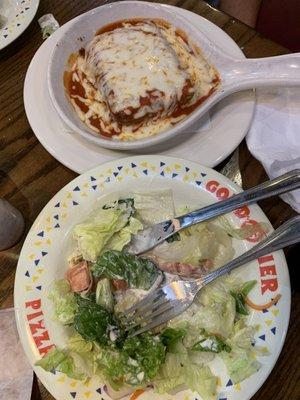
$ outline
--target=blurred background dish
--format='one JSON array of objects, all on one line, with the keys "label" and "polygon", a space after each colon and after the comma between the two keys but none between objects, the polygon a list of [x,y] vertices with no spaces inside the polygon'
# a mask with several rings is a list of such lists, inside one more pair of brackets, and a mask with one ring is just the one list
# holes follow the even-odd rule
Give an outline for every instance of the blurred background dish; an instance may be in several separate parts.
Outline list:
[{"label": "blurred background dish", "polygon": [[24,0],[20,1],[16,0],[1,0],[0,5],[0,50],[4,48],[20,36],[29,25],[33,19],[37,11],[39,4],[39,0]]}]

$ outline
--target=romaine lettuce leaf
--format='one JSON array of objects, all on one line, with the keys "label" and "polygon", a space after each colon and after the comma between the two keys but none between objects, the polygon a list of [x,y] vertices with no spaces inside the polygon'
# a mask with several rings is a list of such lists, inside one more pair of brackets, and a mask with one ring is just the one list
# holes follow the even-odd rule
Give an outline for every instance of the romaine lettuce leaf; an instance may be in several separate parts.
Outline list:
[{"label": "romaine lettuce leaf", "polygon": [[191,350],[195,351],[219,353],[223,351],[229,352],[231,351],[231,347],[223,340],[219,337],[215,335],[209,334],[210,335],[205,334],[203,338],[195,343],[192,347]]},{"label": "romaine lettuce leaf", "polygon": [[96,303],[98,304],[110,312],[113,312],[114,308],[114,297],[111,290],[111,284],[109,280],[110,279],[105,278],[98,281],[96,289]]},{"label": "romaine lettuce leaf", "polygon": [[91,351],[93,347],[93,344],[94,343],[85,341],[80,334],[76,333],[76,334],[69,338],[68,343],[68,349],[74,352],[81,353],[86,353]]},{"label": "romaine lettuce leaf", "polygon": [[170,328],[166,328],[160,335],[161,338],[163,343],[169,351],[173,351],[171,350],[173,349],[175,344],[183,339],[186,334],[186,331],[182,329],[175,330],[175,329]]},{"label": "romaine lettuce leaf", "polygon": [[67,351],[61,350],[55,348],[50,351],[40,360],[35,363],[35,365],[42,367],[44,370],[49,371],[55,370],[64,373],[69,377],[73,379],[82,380],[86,378],[86,375],[82,372],[77,370],[73,358],[68,353]]},{"label": "romaine lettuce leaf", "polygon": [[253,351],[244,349],[237,346],[229,353],[223,352],[221,356],[227,368],[229,375],[234,383],[238,383],[242,381],[253,374],[258,371],[261,365],[258,361],[255,360]]},{"label": "romaine lettuce leaf", "polygon": [[130,243],[132,234],[136,234],[139,230],[143,229],[143,224],[137,219],[133,217],[130,217],[129,222],[126,226],[112,236],[108,243],[105,247],[105,250],[114,250],[121,251],[126,245]]},{"label": "romaine lettuce leaf", "polygon": [[235,291],[230,291],[231,296],[234,298],[236,305],[236,312],[241,315],[248,315],[248,311],[246,305],[245,300],[248,294],[256,284],[256,280],[251,280],[253,281],[248,281],[244,283],[242,287],[239,290]]},{"label": "romaine lettuce leaf", "polygon": [[92,268],[92,273],[96,278],[105,277],[111,279],[125,280],[131,288],[139,288],[147,290],[150,288],[158,277],[160,273],[155,264],[148,259],[129,254],[129,253],[114,251],[107,251],[99,258]]},{"label": "romaine lettuce leaf", "polygon": [[103,346],[114,347],[117,346],[121,336],[121,331],[118,322],[114,316],[98,304],[89,299],[84,298],[79,295],[76,295],[76,299],[78,306],[78,310],[75,315],[74,320],[74,329],[87,341],[94,341]]},{"label": "romaine lettuce leaf", "polygon": [[116,232],[122,228],[127,224],[128,220],[127,218],[123,219],[123,210],[110,210],[112,209],[105,210],[101,209],[93,213],[88,220],[75,226],[73,230],[73,234],[78,243],[78,247],[82,254],[84,259],[94,262],[101,253],[103,249],[115,232]]},{"label": "romaine lettuce leaf", "polygon": [[77,309],[77,305],[75,300],[74,293],[71,291],[69,283],[64,279],[55,281],[54,282],[50,291],[47,297],[53,302],[54,306],[54,318],[63,324],[69,324],[73,322],[75,313]]}]

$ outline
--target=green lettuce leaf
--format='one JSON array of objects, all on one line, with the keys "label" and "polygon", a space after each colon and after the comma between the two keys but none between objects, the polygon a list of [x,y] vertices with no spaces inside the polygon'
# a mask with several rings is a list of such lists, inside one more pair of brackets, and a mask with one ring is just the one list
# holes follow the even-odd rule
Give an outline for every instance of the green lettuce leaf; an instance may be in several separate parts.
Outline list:
[{"label": "green lettuce leaf", "polygon": [[62,279],[54,282],[50,291],[47,297],[53,302],[54,306],[54,318],[63,324],[69,324],[73,322],[75,313],[77,309],[77,305],[75,300],[74,293],[71,291],[70,286],[66,280]]},{"label": "green lettuce leaf", "polygon": [[256,284],[256,280],[251,280],[253,281],[248,281],[244,283],[242,287],[239,290],[235,291],[230,291],[231,296],[234,298],[236,306],[236,312],[241,315],[248,315],[248,309],[247,309],[245,301],[247,296],[252,289]]},{"label": "green lettuce leaf", "polygon": [[94,343],[85,341],[80,334],[77,333],[71,337],[68,342],[68,349],[71,351],[79,353],[86,353],[91,351],[93,347],[93,344]]},{"label": "green lettuce leaf", "polygon": [[125,280],[131,288],[138,288],[148,290],[153,284],[159,275],[160,273],[155,264],[151,261],[145,258],[135,256],[128,253],[115,251],[107,251],[99,258],[92,268],[93,275],[97,278],[105,277],[111,279]]},{"label": "green lettuce leaf", "polygon": [[229,375],[234,383],[238,383],[242,381],[253,374],[258,371],[261,365],[256,359],[255,361],[254,354],[251,350],[247,350],[236,346],[230,353],[222,352],[221,356],[227,368]]},{"label": "green lettuce leaf", "polygon": [[151,225],[173,218],[175,214],[172,189],[163,190],[152,190],[148,192],[134,192],[134,205],[137,212],[138,217],[147,225]]},{"label": "green lettuce leaf", "polygon": [[126,226],[131,215],[126,210],[109,208],[110,209],[100,209],[93,212],[85,222],[77,225],[73,228],[73,237],[77,240],[79,249],[84,259],[91,261],[95,261],[114,234]]},{"label": "green lettuce leaf", "polygon": [[223,351],[229,352],[231,351],[231,347],[227,344],[219,337],[215,335],[208,335],[206,334],[204,338],[203,338],[197,342],[192,346],[191,350],[196,351],[203,351],[208,352],[219,353]]},{"label": "green lettuce leaf", "polygon": [[161,338],[163,343],[167,348],[169,351],[172,350],[172,349],[176,343],[182,340],[186,334],[186,331],[182,329],[177,330],[170,328],[166,328],[160,335]]},{"label": "green lettuce leaf", "polygon": [[131,217],[128,224],[123,228],[112,236],[108,243],[105,247],[105,250],[114,250],[121,251],[126,245],[130,243],[132,235],[138,233],[139,230],[143,229],[143,224],[137,219],[133,217]]},{"label": "green lettuce leaf", "polygon": [[96,289],[96,303],[103,307],[105,309],[110,312],[113,312],[114,308],[114,297],[112,293],[111,286],[109,279],[105,278],[98,281]]},{"label": "green lettuce leaf", "polygon": [[78,310],[75,315],[74,320],[74,328],[82,337],[85,341],[94,341],[103,346],[114,347],[117,345],[121,335],[120,328],[118,322],[112,314],[98,304],[89,299],[84,298],[79,295],[76,295],[76,299],[78,306]]},{"label": "green lettuce leaf", "polygon": [[76,370],[75,364],[73,358],[69,355],[67,351],[61,350],[55,348],[50,351],[40,360],[35,363],[35,365],[42,367],[44,370],[49,371],[55,370],[64,373],[69,377],[73,379],[82,380],[86,379],[86,375],[80,371]]}]

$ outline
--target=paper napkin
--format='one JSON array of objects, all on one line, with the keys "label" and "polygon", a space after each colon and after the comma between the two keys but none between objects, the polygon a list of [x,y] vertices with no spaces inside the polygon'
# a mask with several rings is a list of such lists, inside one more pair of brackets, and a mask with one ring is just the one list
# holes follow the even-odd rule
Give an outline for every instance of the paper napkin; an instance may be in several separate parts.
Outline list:
[{"label": "paper napkin", "polygon": [[[300,167],[300,88],[274,88],[270,89],[261,89],[257,90],[257,105],[252,125],[246,139],[248,147],[253,156],[261,162],[270,178],[276,177],[286,172]],[[300,214],[300,189],[290,193],[282,195],[282,199],[292,206]]]}]

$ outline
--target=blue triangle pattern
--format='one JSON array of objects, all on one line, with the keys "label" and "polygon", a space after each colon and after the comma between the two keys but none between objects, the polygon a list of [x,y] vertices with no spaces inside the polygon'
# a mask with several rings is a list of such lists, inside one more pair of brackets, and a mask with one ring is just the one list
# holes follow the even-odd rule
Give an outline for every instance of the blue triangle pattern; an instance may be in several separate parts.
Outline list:
[{"label": "blue triangle pattern", "polygon": [[229,379],[226,385],[226,387],[232,386],[233,384],[231,379]]},{"label": "blue triangle pattern", "polygon": [[274,328],[271,328],[271,331],[275,336],[276,332],[276,327],[272,327]]},{"label": "blue triangle pattern", "polygon": [[60,225],[58,223],[53,227],[56,228],[60,228]]},{"label": "blue triangle pattern", "polygon": [[26,271],[25,276],[30,277],[29,271]]},{"label": "blue triangle pattern", "polygon": [[41,290],[42,289],[42,285],[41,287],[40,285],[36,287],[36,289]]},{"label": "blue triangle pattern", "polygon": [[43,257],[47,255],[48,253],[44,251],[41,252]]},{"label": "blue triangle pattern", "polygon": [[74,191],[80,191],[80,189],[77,185],[73,190]]},{"label": "blue triangle pattern", "polygon": [[164,171],[163,171],[159,174],[162,176],[164,176]]},{"label": "blue triangle pattern", "polygon": [[57,221],[59,219],[59,215],[55,215],[54,217]]},{"label": "blue triangle pattern", "polygon": [[113,175],[116,177],[119,173],[118,172],[114,172]]},{"label": "blue triangle pattern", "polygon": [[96,181],[96,178],[92,176],[90,178],[91,181]]},{"label": "blue triangle pattern", "polygon": [[38,259],[37,258],[34,262],[36,266],[39,264],[40,260]]},{"label": "blue triangle pattern", "polygon": [[267,309],[263,309],[262,312],[264,313],[268,313],[270,311]]},{"label": "blue triangle pattern", "polygon": [[74,206],[78,205],[79,203],[73,200],[72,202]]},{"label": "blue triangle pattern", "polygon": [[264,341],[267,340],[265,338],[265,334],[262,335],[258,337],[260,338],[260,339]]},{"label": "blue triangle pattern", "polygon": [[202,173],[201,172],[201,176],[204,177],[208,174]]},{"label": "blue triangle pattern", "polygon": [[172,176],[172,178],[174,178],[179,175],[177,173],[173,173]]},{"label": "blue triangle pattern", "polygon": [[93,185],[92,187],[94,191],[95,190],[97,189],[97,185]]},{"label": "blue triangle pattern", "polygon": [[56,207],[60,207],[60,202],[59,202],[54,206]]},{"label": "blue triangle pattern", "polygon": [[131,167],[134,168],[137,166],[136,164],[132,163],[131,162]]},{"label": "blue triangle pattern", "polygon": [[42,231],[38,233],[37,236],[44,237],[44,231]]},{"label": "blue triangle pattern", "polygon": [[99,387],[100,388],[96,389],[96,392],[100,394],[102,394],[102,389]]},{"label": "blue triangle pattern", "polygon": [[195,182],[199,187],[201,185],[201,181],[195,181]]},{"label": "blue triangle pattern", "polygon": [[227,398],[221,398],[218,400],[227,400]]},{"label": "blue triangle pattern", "polygon": [[148,175],[148,170],[146,169],[142,171],[144,172],[143,173],[146,175]]},{"label": "blue triangle pattern", "polygon": [[119,166],[116,168],[120,171],[123,167],[124,166]]},{"label": "blue triangle pattern", "polygon": [[77,394],[77,392],[70,392],[70,395],[73,397],[71,398],[75,398]]},{"label": "blue triangle pattern", "polygon": [[160,166],[162,167],[166,165],[165,164],[164,162],[160,162]]},{"label": "blue triangle pattern", "polygon": [[110,181],[110,177],[107,177],[105,181],[107,183],[111,182]]},{"label": "blue triangle pattern", "polygon": [[185,171],[187,172],[191,169],[189,167],[185,167]]}]

